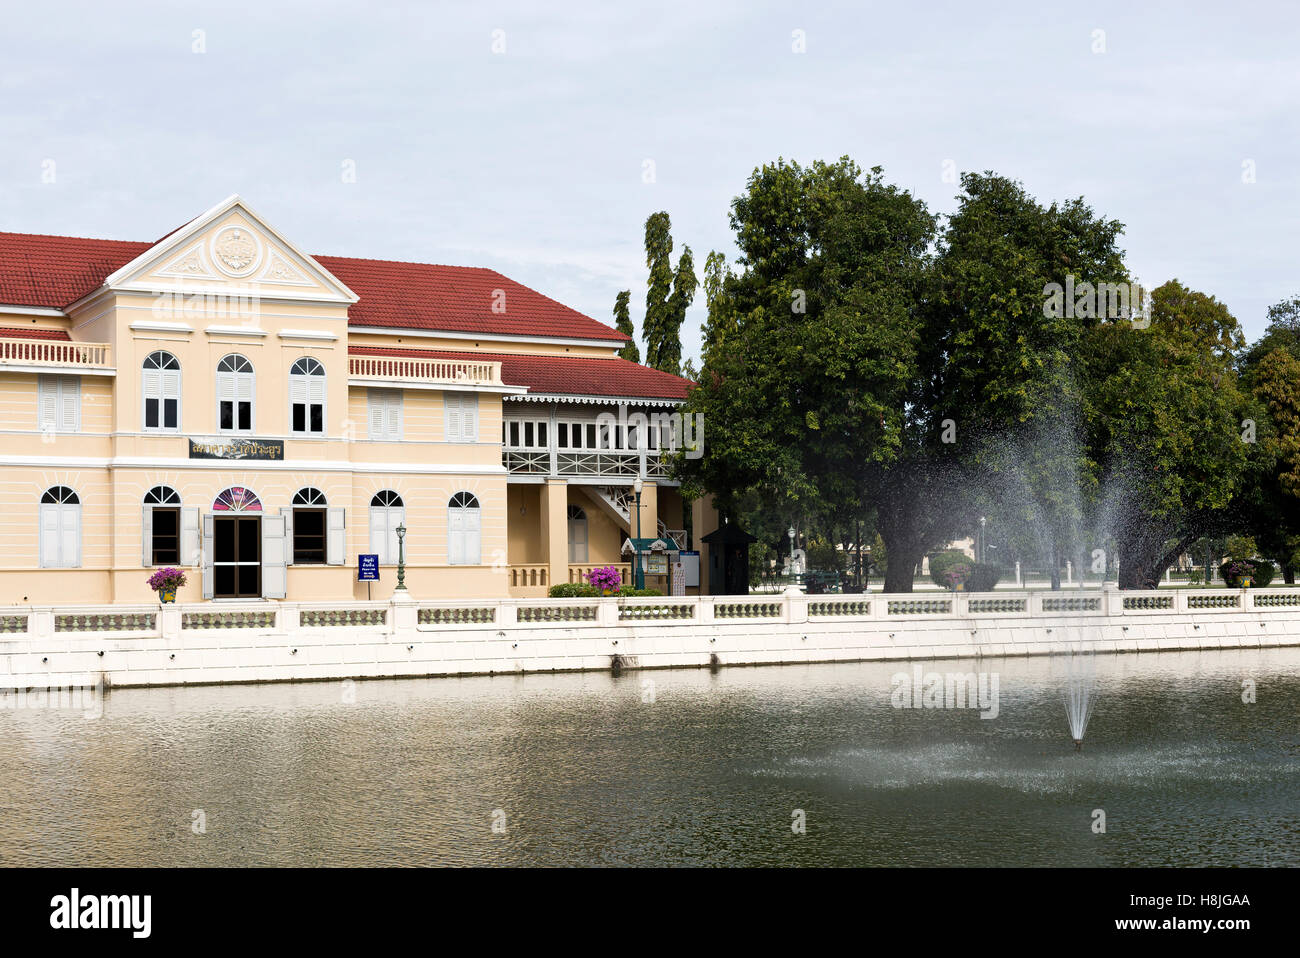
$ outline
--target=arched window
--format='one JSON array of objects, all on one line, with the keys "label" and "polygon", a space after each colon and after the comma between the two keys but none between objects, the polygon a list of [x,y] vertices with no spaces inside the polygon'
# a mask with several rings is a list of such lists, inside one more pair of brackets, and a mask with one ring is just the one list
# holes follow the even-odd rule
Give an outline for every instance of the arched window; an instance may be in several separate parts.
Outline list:
[{"label": "arched window", "polygon": [[384,565],[396,565],[398,557],[398,548],[396,530],[398,526],[404,524],[404,504],[400,495],[390,490],[382,490],[373,496],[370,505],[370,552],[379,556],[379,564]]},{"label": "arched window", "polygon": [[324,564],[327,560],[327,499],[320,490],[312,487],[305,487],[295,494],[292,501],[292,563],[297,564]]},{"label": "arched window", "polygon": [[77,567],[81,565],[81,506],[79,497],[75,491],[65,486],[55,486],[46,490],[41,498],[39,508],[39,563],[41,568]]},{"label": "arched window", "polygon": [[143,426],[145,430],[175,431],[180,429],[181,380],[180,364],[173,354],[165,351],[153,351],[145,358],[142,370]]},{"label": "arched window", "polygon": [[481,561],[481,535],[480,504],[476,497],[466,492],[457,492],[450,500],[448,510],[448,560],[450,565],[478,565]]},{"label": "arched window", "polygon": [[570,505],[567,512],[568,522],[569,563],[588,563],[588,523],[586,513],[580,506]]},{"label": "arched window", "polygon": [[145,566],[175,566],[181,564],[181,500],[179,494],[169,486],[159,485],[151,488],[144,496],[142,514],[142,528],[143,562]]},{"label": "arched window", "polygon": [[295,362],[291,368],[289,378],[291,425],[292,432],[299,434],[324,434],[326,382],[324,366],[317,360],[310,357],[304,357]]},{"label": "arched window", "polygon": [[226,432],[251,432],[253,428],[254,376],[253,366],[243,355],[231,354],[219,361],[217,369],[218,430]]}]

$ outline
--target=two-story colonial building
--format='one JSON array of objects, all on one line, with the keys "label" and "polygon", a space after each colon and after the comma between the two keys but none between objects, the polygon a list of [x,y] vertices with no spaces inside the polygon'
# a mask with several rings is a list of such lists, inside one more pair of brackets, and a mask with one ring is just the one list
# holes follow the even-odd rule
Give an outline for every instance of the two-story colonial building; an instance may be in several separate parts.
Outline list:
[{"label": "two-story colonial building", "polygon": [[148,576],[157,566],[183,566],[192,572],[180,600],[266,597],[311,600],[365,597],[369,586],[356,580],[357,555],[377,554],[382,570],[373,597],[391,595],[401,525],[408,589],[419,597],[531,595],[605,564],[627,564],[621,545],[637,531],[632,485],[641,480],[641,535],[683,539],[683,502],[666,469],[659,432],[609,427],[611,413],[672,411],[686,396],[689,381],[617,358],[626,336],[491,270],[307,255],[233,196],[155,243],[0,233],[0,581],[5,603],[146,602]]}]

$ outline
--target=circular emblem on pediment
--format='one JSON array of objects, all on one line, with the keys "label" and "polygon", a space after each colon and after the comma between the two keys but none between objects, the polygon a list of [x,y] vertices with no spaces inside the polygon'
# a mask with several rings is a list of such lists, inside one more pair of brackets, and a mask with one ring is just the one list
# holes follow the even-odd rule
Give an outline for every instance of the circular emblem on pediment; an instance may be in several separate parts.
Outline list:
[{"label": "circular emblem on pediment", "polygon": [[233,275],[241,275],[251,272],[258,264],[262,257],[262,246],[256,235],[244,227],[229,227],[218,232],[211,243],[215,261],[223,271]]}]

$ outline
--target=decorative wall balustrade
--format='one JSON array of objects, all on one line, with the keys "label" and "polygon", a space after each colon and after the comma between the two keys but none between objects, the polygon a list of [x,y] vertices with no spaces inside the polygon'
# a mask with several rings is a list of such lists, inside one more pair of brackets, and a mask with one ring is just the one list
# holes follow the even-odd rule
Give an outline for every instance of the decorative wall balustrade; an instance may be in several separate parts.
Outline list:
[{"label": "decorative wall balustrade", "polygon": [[387,610],[382,607],[381,608],[327,609],[320,610],[302,609],[299,615],[299,624],[303,627],[352,627],[385,625]]},{"label": "decorative wall balustrade", "polygon": [[419,608],[417,616],[417,624],[424,625],[490,624],[496,622],[496,609],[492,607],[472,607],[470,608]]}]

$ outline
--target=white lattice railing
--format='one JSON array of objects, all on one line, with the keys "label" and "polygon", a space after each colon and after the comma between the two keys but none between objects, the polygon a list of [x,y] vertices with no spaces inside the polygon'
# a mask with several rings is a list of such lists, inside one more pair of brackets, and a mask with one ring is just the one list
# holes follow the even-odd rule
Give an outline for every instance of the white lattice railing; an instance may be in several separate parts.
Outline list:
[{"label": "white lattice railing", "polygon": [[111,345],[107,343],[73,342],[67,341],[0,338],[0,365],[26,365],[81,368],[111,368]]},{"label": "white lattice railing", "polygon": [[349,356],[349,378],[389,382],[436,383],[476,385],[501,385],[501,362],[386,356]]}]

